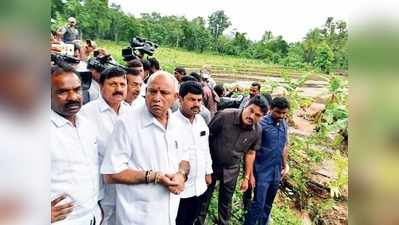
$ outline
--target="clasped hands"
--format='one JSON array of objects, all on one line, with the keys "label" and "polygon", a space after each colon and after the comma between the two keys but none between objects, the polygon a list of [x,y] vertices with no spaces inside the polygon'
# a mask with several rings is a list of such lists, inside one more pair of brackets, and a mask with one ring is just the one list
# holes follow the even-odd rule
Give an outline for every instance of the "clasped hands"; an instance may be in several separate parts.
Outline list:
[{"label": "clasped hands", "polygon": [[168,191],[175,194],[180,194],[183,190],[184,192],[185,180],[183,174],[179,173],[176,173],[172,174],[165,174],[161,175],[159,179],[159,183],[168,189]]}]

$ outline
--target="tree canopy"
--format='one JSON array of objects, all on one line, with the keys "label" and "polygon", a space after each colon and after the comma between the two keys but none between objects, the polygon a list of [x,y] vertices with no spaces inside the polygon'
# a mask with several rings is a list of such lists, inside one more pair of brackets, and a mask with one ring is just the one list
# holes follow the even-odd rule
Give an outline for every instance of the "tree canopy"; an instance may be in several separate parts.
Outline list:
[{"label": "tree canopy", "polygon": [[223,10],[219,10],[212,13],[207,18],[199,17],[190,20],[184,17],[172,16],[164,16],[156,12],[143,14],[136,16],[124,13],[119,5],[109,4],[104,0],[51,0],[51,17],[57,22],[52,26],[52,30],[65,25],[68,17],[75,16],[78,22],[78,28],[82,34],[82,38],[112,40],[116,42],[127,41],[136,36],[146,38],[163,46],[182,48],[197,52],[210,51],[219,54],[224,54],[264,60],[271,63],[280,64],[291,67],[308,68],[316,68],[323,72],[328,73],[333,70],[347,70],[348,66],[347,45],[348,36],[347,25],[345,21],[335,21],[333,17],[328,17],[324,25],[310,30],[301,42],[289,43],[281,36],[274,36],[271,30],[265,30],[261,40],[253,41],[248,38],[246,33],[233,29],[232,35],[223,34],[232,24]]}]

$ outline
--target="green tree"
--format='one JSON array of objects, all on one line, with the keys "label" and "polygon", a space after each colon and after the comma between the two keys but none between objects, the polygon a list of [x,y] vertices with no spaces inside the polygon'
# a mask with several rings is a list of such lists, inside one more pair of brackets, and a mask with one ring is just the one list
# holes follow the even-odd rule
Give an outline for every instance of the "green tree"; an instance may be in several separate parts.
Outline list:
[{"label": "green tree", "polygon": [[208,28],[214,38],[214,39],[218,39],[223,33],[231,24],[231,23],[229,19],[225,14],[223,10],[218,10],[210,15],[208,18]]},{"label": "green tree", "polygon": [[121,37],[125,37],[127,36],[128,28],[130,24],[130,18],[123,13],[119,5],[112,4],[109,10],[108,15],[112,26],[110,26],[109,32],[108,34],[110,39],[112,39],[116,42],[118,43]]},{"label": "green tree", "polygon": [[304,49],[304,53],[305,61],[309,63],[312,63],[314,60],[316,53],[316,51],[320,43],[324,40],[319,28],[314,28],[316,29],[313,29],[307,33],[305,39],[303,43]]},{"label": "green tree", "polygon": [[295,43],[290,44],[288,52],[287,57],[281,60],[281,64],[288,66],[297,68],[301,68],[305,67],[304,56],[304,50],[303,45],[299,42]]},{"label": "green tree", "polygon": [[274,38],[268,42],[266,43],[266,47],[273,52],[280,55],[281,57],[285,57],[287,55],[289,46],[288,47],[288,43],[284,40],[282,36],[276,36],[278,37]]},{"label": "green tree", "polygon": [[330,71],[332,63],[334,59],[334,55],[333,52],[329,46],[325,43],[324,43],[318,47],[317,52],[314,63],[314,65],[318,67],[321,71],[327,73],[327,75]]},{"label": "green tree", "polygon": [[64,4],[62,0],[51,0],[51,18],[55,19],[57,17],[56,13],[59,13],[57,14],[62,15],[64,11]]},{"label": "green tree", "polygon": [[272,59],[273,52],[272,51],[268,49],[266,44],[260,41],[254,44],[253,43],[252,50],[252,57],[256,59],[260,59],[264,60],[269,61]]},{"label": "green tree", "polygon": [[251,42],[246,38],[246,33],[237,32],[236,31],[235,36],[231,43],[234,47],[234,50],[233,55],[244,55],[247,51],[250,46]]},{"label": "green tree", "polygon": [[274,38],[272,32],[270,31],[265,31],[263,35],[262,34],[262,38],[260,42],[265,43],[269,42],[270,41]]}]

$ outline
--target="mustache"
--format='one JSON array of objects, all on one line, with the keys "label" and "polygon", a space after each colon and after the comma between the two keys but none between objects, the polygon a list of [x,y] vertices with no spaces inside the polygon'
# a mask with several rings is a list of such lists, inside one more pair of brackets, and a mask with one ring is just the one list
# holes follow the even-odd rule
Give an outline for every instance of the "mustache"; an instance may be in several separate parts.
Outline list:
[{"label": "mustache", "polygon": [[81,102],[79,101],[69,101],[63,106],[66,108],[68,108],[74,106],[79,106],[80,107],[81,106]]},{"label": "mustache", "polygon": [[112,94],[113,96],[118,95],[119,95],[123,96],[123,92],[117,91]]},{"label": "mustache", "polygon": [[200,107],[195,106],[196,107],[189,108],[193,111],[195,110],[200,111]]}]

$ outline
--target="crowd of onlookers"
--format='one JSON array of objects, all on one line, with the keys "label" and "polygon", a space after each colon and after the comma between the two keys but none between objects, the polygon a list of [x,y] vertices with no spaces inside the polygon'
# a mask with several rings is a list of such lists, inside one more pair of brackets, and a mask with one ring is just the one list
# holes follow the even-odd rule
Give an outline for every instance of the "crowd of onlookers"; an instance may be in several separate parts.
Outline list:
[{"label": "crowd of onlookers", "polygon": [[[217,224],[228,224],[231,216],[233,194],[238,181],[241,191],[245,192],[243,199],[246,212],[245,224],[267,224],[274,198],[277,192],[280,180],[288,173],[287,125],[285,119],[290,103],[283,97],[272,98],[270,94],[261,94],[261,83],[252,82],[248,95],[240,96],[238,87],[227,90],[213,79],[210,66],[203,66],[200,71],[187,72],[183,67],[176,67],[173,74],[163,71],[159,62],[154,58],[135,57],[118,66],[106,50],[98,47],[94,41],[88,40],[81,42],[74,18],[69,18],[66,26],[52,33],[50,52],[58,54],[71,54],[81,61],[77,64],[61,62],[53,63],[51,71],[51,132],[51,215],[52,223],[63,225],[92,225],[96,224],[119,225],[157,225],[174,224],[181,225],[204,224],[210,202],[218,180],[218,213]],[[89,63],[91,58],[109,57],[112,63],[96,66]],[[90,88],[83,90],[82,71],[90,73]],[[71,44],[73,50],[65,50],[64,44]]]}]

